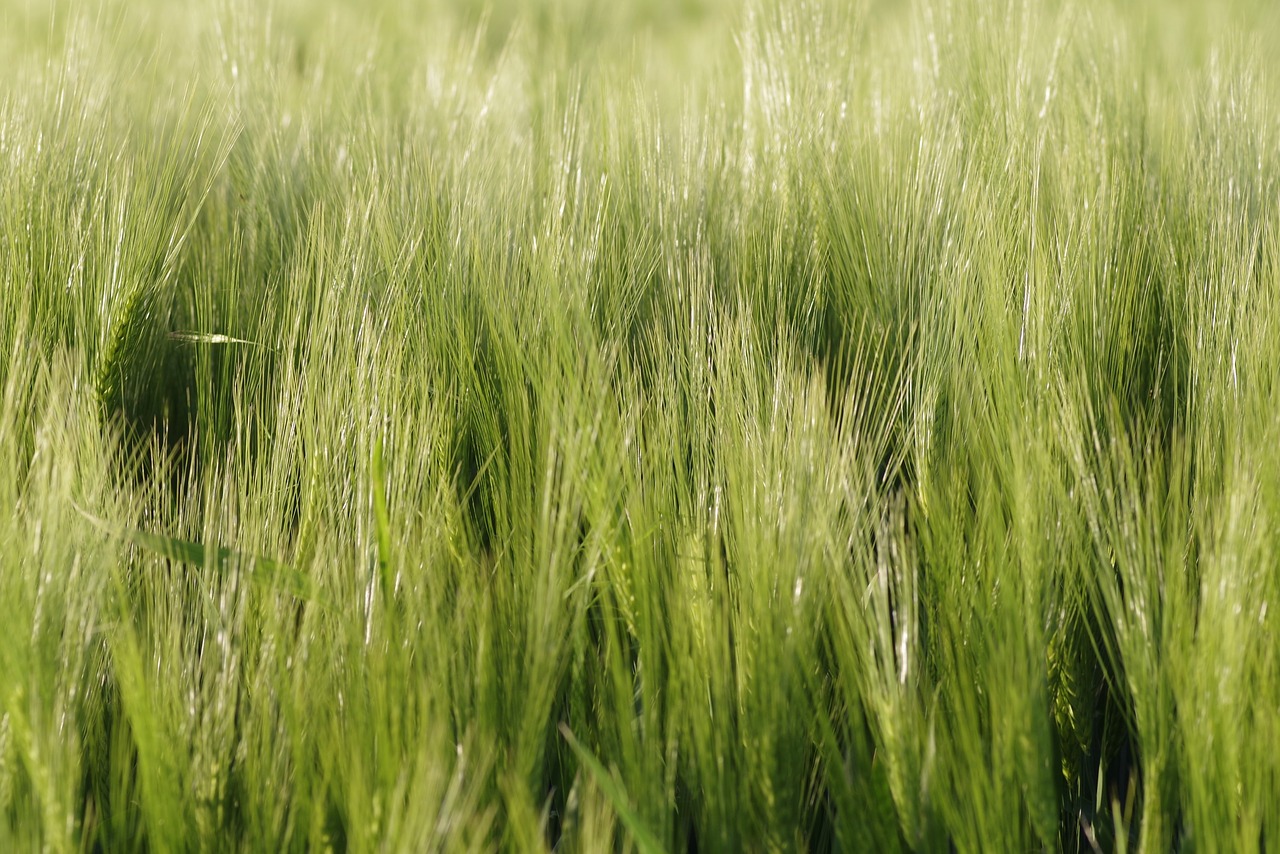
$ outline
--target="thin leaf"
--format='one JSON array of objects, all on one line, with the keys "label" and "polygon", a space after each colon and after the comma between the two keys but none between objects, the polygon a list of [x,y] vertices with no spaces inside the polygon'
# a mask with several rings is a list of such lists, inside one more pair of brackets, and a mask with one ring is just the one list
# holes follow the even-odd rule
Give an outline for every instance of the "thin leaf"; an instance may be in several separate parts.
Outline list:
[{"label": "thin leaf", "polygon": [[[247,554],[225,547],[217,547],[214,551],[214,566],[221,572],[227,572],[237,565],[248,566],[250,580],[267,587],[290,594],[299,599],[322,604],[310,579],[296,569],[276,560]],[[209,548],[202,544],[177,538],[131,529],[124,532],[126,538],[140,548],[171,560],[195,566],[208,566]]]},{"label": "thin leaf", "polygon": [[[292,595],[296,598],[326,607],[328,606],[307,576],[293,567],[273,559],[248,554],[224,547],[214,549],[214,566],[221,572],[230,571],[234,566],[243,565],[248,567],[250,579],[256,583]],[[200,543],[148,532],[139,529],[119,528],[89,513],[77,505],[73,505],[78,512],[98,528],[121,537],[141,549],[176,562],[202,567],[208,565],[209,548]]]},{"label": "thin leaf", "polygon": [[222,334],[174,331],[167,334],[169,339],[177,341],[195,344],[236,345],[245,345],[257,347],[267,347],[263,343],[236,338]]},{"label": "thin leaf", "polygon": [[566,725],[560,724],[560,732],[579,760],[590,773],[601,790],[611,802],[619,817],[631,835],[633,840],[641,852],[662,852],[664,848],[630,805],[630,800],[623,785],[579,742]]},{"label": "thin leaf", "polygon": [[386,497],[384,453],[382,441],[380,437],[375,444],[371,471],[374,512],[380,576],[386,593],[394,592],[390,575],[392,558],[391,553],[391,539],[389,514]]}]

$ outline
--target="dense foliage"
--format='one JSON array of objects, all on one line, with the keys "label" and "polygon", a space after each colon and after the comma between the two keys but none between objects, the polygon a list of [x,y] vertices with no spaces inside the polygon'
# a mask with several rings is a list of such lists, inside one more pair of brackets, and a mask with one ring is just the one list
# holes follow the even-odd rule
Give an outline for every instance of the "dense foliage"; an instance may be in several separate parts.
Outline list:
[{"label": "dense foliage", "polygon": [[835,0],[494,0],[485,10],[456,0],[1,2],[0,19],[0,850],[421,850],[1266,851],[1280,838],[1280,425],[1280,27],[1268,3],[932,0],[900,4]]}]

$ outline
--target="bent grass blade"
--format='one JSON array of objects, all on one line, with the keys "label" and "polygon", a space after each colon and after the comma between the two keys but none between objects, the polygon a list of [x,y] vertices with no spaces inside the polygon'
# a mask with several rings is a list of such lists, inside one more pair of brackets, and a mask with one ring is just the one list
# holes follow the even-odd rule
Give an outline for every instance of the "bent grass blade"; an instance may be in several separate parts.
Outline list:
[{"label": "bent grass blade", "polygon": [[632,808],[630,800],[622,783],[602,765],[598,759],[578,741],[566,725],[561,724],[559,728],[563,737],[572,749],[578,759],[589,772],[602,791],[612,804],[623,824],[629,832],[638,850],[646,854],[665,851],[660,842],[644,824],[640,817]]},{"label": "bent grass blade", "polygon": [[[247,554],[225,547],[213,548],[214,564],[220,572],[225,572],[237,565],[248,566],[250,580],[265,587],[288,593],[298,599],[327,607],[309,578],[294,568],[273,559]],[[135,545],[156,555],[193,566],[206,566],[210,548],[199,543],[133,529],[124,532],[127,539]]]},{"label": "bent grass blade", "polygon": [[258,342],[237,338],[223,334],[174,331],[166,336],[171,340],[191,344],[230,345],[240,345],[272,349],[267,345]]},{"label": "bent grass blade", "polygon": [[118,535],[140,549],[176,562],[199,567],[211,564],[220,572],[227,572],[236,566],[245,566],[252,581],[267,588],[290,594],[295,598],[328,609],[329,605],[310,578],[295,568],[274,559],[248,554],[225,547],[209,547],[197,542],[136,529],[115,527],[76,506],[77,511],[101,530]]}]

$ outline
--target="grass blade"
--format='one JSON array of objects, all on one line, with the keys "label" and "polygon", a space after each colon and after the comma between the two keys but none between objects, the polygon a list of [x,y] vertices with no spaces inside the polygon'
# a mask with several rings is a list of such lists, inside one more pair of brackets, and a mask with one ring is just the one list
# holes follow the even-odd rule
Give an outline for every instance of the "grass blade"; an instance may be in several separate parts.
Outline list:
[{"label": "grass blade", "polygon": [[[221,572],[227,572],[237,565],[247,565],[251,580],[265,587],[290,594],[298,599],[323,605],[311,580],[295,568],[276,560],[248,554],[224,547],[212,548],[214,566]],[[193,541],[133,529],[124,531],[124,536],[137,547],[173,561],[195,566],[208,566],[210,547]]]},{"label": "grass blade", "polygon": [[579,760],[590,773],[602,791],[612,804],[622,822],[629,832],[638,849],[642,852],[661,852],[665,849],[658,840],[648,829],[630,804],[630,800],[621,782],[613,775],[579,742],[566,725],[561,724],[560,732]]}]

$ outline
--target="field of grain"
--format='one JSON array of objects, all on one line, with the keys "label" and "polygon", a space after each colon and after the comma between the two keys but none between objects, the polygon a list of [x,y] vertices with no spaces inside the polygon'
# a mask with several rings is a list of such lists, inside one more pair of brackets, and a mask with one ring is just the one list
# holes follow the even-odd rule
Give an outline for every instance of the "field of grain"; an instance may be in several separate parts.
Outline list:
[{"label": "field of grain", "polygon": [[576,851],[1263,852],[1280,846],[1280,10],[1251,0],[489,0],[0,0],[0,851]]}]

